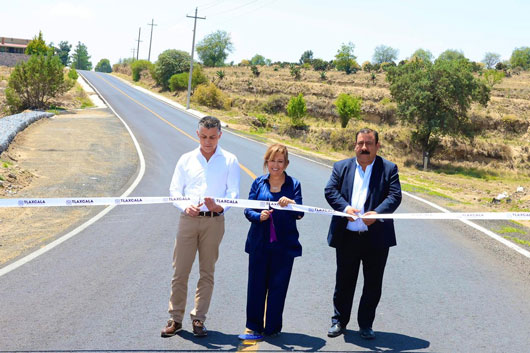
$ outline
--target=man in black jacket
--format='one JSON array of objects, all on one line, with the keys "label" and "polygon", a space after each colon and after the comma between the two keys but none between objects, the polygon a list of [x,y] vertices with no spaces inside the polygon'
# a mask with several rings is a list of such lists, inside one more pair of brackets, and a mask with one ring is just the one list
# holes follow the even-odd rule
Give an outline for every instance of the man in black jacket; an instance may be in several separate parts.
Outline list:
[{"label": "man in black jacket", "polygon": [[357,317],[361,337],[367,339],[376,338],[372,326],[381,295],[383,275],[390,247],[396,245],[396,240],[393,219],[363,219],[358,216],[394,212],[400,204],[402,198],[397,165],[376,155],[380,146],[377,132],[366,128],[359,131],[356,136],[355,157],[335,163],[332,174],[325,188],[325,196],[331,207],[335,210],[351,214],[351,218],[334,216],[331,221],[328,236],[328,244],[336,249],[337,268],[335,289],[333,298],[334,310],[331,327],[328,332],[328,337],[336,337],[343,333],[350,319],[355,288],[361,263],[363,267],[364,284]]}]

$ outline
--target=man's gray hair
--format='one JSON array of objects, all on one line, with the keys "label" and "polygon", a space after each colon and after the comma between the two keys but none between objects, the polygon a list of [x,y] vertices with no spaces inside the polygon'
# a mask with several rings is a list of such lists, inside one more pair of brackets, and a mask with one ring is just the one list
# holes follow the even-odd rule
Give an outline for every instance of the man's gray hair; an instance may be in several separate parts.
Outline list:
[{"label": "man's gray hair", "polygon": [[215,117],[211,116],[205,116],[199,121],[198,125],[199,129],[203,127],[207,129],[216,128],[220,131],[221,131],[221,123],[219,119]]},{"label": "man's gray hair", "polygon": [[356,140],[357,142],[358,135],[361,134],[368,134],[373,133],[375,138],[375,141],[376,145],[379,141],[379,139],[378,132],[372,129],[368,128],[364,128],[360,130],[356,133]]}]

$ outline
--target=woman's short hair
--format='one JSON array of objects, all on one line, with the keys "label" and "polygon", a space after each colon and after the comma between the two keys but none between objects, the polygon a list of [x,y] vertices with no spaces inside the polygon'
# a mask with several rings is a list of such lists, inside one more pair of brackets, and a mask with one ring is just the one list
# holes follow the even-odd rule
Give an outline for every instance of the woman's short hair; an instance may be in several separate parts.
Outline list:
[{"label": "woman's short hair", "polygon": [[270,146],[269,146],[266,152],[265,151],[264,159],[263,168],[265,172],[267,169],[267,162],[272,158],[278,153],[279,153],[283,156],[287,166],[289,162],[288,155],[288,151],[286,146],[282,144],[274,144]]}]

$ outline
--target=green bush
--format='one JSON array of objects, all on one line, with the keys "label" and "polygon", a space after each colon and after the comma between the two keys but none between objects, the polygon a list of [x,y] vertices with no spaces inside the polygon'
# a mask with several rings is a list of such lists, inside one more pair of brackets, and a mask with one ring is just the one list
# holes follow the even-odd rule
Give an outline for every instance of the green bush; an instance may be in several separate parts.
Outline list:
[{"label": "green bush", "polygon": [[[187,90],[188,86],[189,76],[189,72],[184,72],[172,76],[169,81],[169,87],[171,91],[183,90]],[[193,90],[199,85],[208,82],[207,78],[204,74],[200,65],[195,65],[193,71],[192,76],[191,89]]]},{"label": "green bush", "polygon": [[78,79],[78,74],[76,70],[74,69],[76,68],[71,68],[68,73],[68,78],[69,78],[75,81]]},{"label": "green bush", "polygon": [[48,107],[52,99],[68,91],[75,83],[72,79],[66,78],[63,71],[64,67],[57,56],[45,55],[32,55],[28,61],[18,63],[10,76],[6,90],[6,101],[10,111],[16,113],[28,109],[43,109]]},{"label": "green bush", "polygon": [[337,99],[334,103],[337,109],[341,122],[341,127],[345,128],[352,117],[359,119],[361,110],[362,100],[360,97],[354,97],[344,93],[339,95]]},{"label": "green bush", "polygon": [[188,86],[189,74],[190,73],[184,72],[182,73],[176,74],[172,76],[171,77],[169,81],[169,89],[172,91],[177,91],[186,90]]},{"label": "green bush", "polygon": [[322,59],[318,58],[315,58],[311,63],[312,66],[315,71],[324,71],[328,69],[328,62]]},{"label": "green bush", "polygon": [[287,108],[287,113],[291,120],[291,126],[296,127],[305,127],[303,120],[307,112],[306,103],[301,92],[299,95],[290,99]]},{"label": "green bush", "polygon": [[150,61],[144,60],[136,60],[131,63],[131,68],[133,81],[135,81],[136,82],[140,80],[141,74],[142,71],[147,70],[151,71],[153,67],[153,65]]},{"label": "green bush", "polygon": [[193,100],[200,104],[211,108],[222,109],[229,109],[230,105],[230,101],[228,97],[218,88],[212,83],[202,84],[198,86],[193,96]]}]

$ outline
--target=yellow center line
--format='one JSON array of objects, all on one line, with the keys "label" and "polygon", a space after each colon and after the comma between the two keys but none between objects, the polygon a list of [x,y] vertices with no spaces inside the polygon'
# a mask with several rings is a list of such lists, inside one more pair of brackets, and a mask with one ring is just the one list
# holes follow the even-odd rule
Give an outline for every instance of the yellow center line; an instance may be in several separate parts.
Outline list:
[{"label": "yellow center line", "polygon": [[[97,77],[104,81],[118,91],[137,104],[145,109],[151,113],[159,119],[167,124],[182,134],[194,141],[199,143],[199,140],[173,124],[166,119],[135,99],[130,96],[114,85],[103,77],[99,75],[95,77]],[[245,172],[254,180],[257,176],[250,170],[247,167],[240,163],[240,168]]]}]

